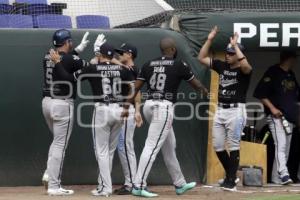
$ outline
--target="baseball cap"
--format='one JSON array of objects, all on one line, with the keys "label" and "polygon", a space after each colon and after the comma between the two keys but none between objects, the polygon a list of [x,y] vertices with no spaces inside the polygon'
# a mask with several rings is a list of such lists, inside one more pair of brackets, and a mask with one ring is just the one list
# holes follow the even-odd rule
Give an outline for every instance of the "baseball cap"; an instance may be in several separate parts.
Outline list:
[{"label": "baseball cap", "polygon": [[[226,48],[226,52],[229,53],[236,53],[235,48],[230,44],[232,43],[229,43]],[[243,52],[245,49],[243,45],[239,43],[237,43],[238,46],[241,51]]]},{"label": "baseball cap", "polygon": [[120,48],[114,50],[117,52],[121,54],[125,52],[127,52],[132,53],[134,59],[135,58],[137,57],[137,49],[136,47],[132,45],[127,43],[123,43],[120,47]]},{"label": "baseball cap", "polygon": [[114,52],[114,47],[107,43],[104,43],[100,48],[99,54],[100,52],[100,54],[112,57],[114,55],[115,51]]}]

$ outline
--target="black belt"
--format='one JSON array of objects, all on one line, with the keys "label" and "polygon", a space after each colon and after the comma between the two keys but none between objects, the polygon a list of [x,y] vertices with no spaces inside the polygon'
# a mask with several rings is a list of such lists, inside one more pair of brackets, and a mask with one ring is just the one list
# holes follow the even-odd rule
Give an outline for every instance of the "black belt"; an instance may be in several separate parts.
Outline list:
[{"label": "black belt", "polygon": [[52,99],[65,100],[74,100],[74,98],[59,98],[59,96],[55,97],[55,98],[51,96],[47,96],[45,95],[42,97],[47,97]]},{"label": "black belt", "polygon": [[95,104],[98,104],[100,106],[109,106],[111,104],[117,104],[121,107],[122,107],[126,104],[123,102],[95,102]]},{"label": "black belt", "polygon": [[235,108],[239,107],[239,104],[237,103],[232,103],[228,104],[224,103],[218,103],[218,106],[224,109]]}]

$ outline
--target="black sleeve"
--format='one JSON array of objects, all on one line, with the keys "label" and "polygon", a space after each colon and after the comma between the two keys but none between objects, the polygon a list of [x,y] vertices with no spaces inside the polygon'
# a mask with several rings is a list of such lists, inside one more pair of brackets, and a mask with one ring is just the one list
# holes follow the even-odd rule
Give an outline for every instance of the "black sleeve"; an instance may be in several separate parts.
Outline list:
[{"label": "black sleeve", "polygon": [[138,79],[137,78],[139,71],[138,67],[136,66],[134,66],[132,70],[131,70],[133,74],[134,78],[134,79]]},{"label": "black sleeve", "polygon": [[186,81],[190,81],[195,77],[193,72],[192,72],[191,68],[186,62],[182,61],[181,61],[177,64],[179,68],[178,72],[179,70],[179,76]]},{"label": "black sleeve", "polygon": [[145,65],[140,69],[138,74],[137,79],[138,80],[146,81],[146,67],[147,67],[149,62],[145,63],[147,64],[143,64]]},{"label": "black sleeve", "polygon": [[224,67],[224,62],[220,60],[211,59],[211,69],[212,69],[218,73],[218,74],[221,73],[222,69],[223,65]]},{"label": "black sleeve", "polygon": [[67,72],[62,63],[60,62],[56,64],[54,70],[55,70],[57,75],[59,79],[68,81],[73,82],[77,81],[76,80],[73,74],[74,73],[71,73]]},{"label": "black sleeve", "polygon": [[259,99],[267,98],[270,97],[272,85],[272,78],[273,78],[272,74],[270,70],[266,71],[262,78],[259,82],[255,89],[253,96]]},{"label": "black sleeve", "polygon": [[88,66],[89,64],[89,63],[82,59],[78,56],[76,55],[72,55],[73,69],[75,71],[76,71]]},{"label": "black sleeve", "polygon": [[85,67],[76,71],[74,74],[75,79],[78,80],[80,78],[82,79],[80,80],[84,80],[90,77],[87,75],[91,74],[95,74],[96,70],[97,72],[96,67],[96,65],[89,65]]},{"label": "black sleeve", "polygon": [[129,81],[135,81],[135,77],[132,71],[132,70],[125,69],[121,70],[123,71],[123,75],[122,80]]}]

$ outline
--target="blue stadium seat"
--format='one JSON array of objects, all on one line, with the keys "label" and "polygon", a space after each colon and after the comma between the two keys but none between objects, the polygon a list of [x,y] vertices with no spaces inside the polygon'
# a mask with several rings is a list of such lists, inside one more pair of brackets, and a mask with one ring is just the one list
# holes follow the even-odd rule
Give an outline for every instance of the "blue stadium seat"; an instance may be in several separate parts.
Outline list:
[{"label": "blue stadium seat", "polygon": [[12,13],[13,9],[13,6],[8,4],[0,4],[0,14],[7,14]]},{"label": "blue stadium seat", "polygon": [[37,27],[37,16],[39,15],[52,14],[56,14],[54,8],[52,6],[45,4],[31,4],[27,5],[25,12],[28,15],[32,15],[33,19],[33,23],[34,27]]},{"label": "blue stadium seat", "polygon": [[24,4],[24,3],[27,4],[47,4],[47,0],[16,0],[15,3]]},{"label": "blue stadium seat", "polygon": [[0,28],[9,28],[9,19],[8,15],[0,15]]},{"label": "blue stadium seat", "polygon": [[77,16],[76,19],[77,24],[77,28],[87,29],[88,28],[95,29],[99,28],[104,29],[108,29],[110,28],[110,24],[109,19],[107,16],[95,15],[80,15],[82,16]]},{"label": "blue stadium seat", "polygon": [[3,28],[33,28],[33,24],[32,17],[27,15],[12,15],[6,14],[4,15],[0,15],[0,27]]},{"label": "blue stadium seat", "polygon": [[72,28],[72,24],[71,19],[69,16],[59,15],[51,14],[47,14],[45,15],[40,15],[36,17],[37,27],[40,28]]},{"label": "blue stadium seat", "polygon": [[0,4],[9,4],[9,0],[0,0]]}]

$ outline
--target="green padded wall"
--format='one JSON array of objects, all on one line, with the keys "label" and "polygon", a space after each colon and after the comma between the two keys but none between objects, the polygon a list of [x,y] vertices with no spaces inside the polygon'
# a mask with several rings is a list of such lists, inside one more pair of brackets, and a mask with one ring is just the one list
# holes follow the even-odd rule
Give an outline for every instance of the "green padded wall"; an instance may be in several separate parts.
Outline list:
[{"label": "green padded wall", "polygon": [[[40,180],[46,165],[48,149],[52,139],[42,115],[41,107],[42,93],[42,58],[51,46],[51,39],[54,30],[0,30],[0,53],[1,57],[0,90],[1,94],[0,103],[0,132],[1,136],[0,143],[0,186],[37,185],[41,185]],[[160,55],[158,45],[161,38],[167,36],[174,37],[178,45],[179,56],[191,65],[196,75],[208,86],[210,73],[202,68],[196,59],[191,56],[192,52],[185,38],[176,32],[160,29],[122,29],[103,32],[107,35],[107,40],[117,47],[126,41],[138,46],[139,54],[136,62],[139,67],[148,60]],[[201,121],[194,119],[187,121],[174,121],[174,127],[177,139],[177,155],[187,180],[205,181],[207,137],[207,121]],[[97,166],[92,146],[91,129],[78,127],[76,120],[66,155],[63,176],[63,184],[96,184],[97,176]],[[156,184],[169,184],[171,181],[160,154],[149,177],[149,183]],[[148,124],[136,131],[135,139],[136,153],[139,158],[147,133]],[[114,183],[123,183],[123,177],[120,165],[116,155],[112,175]],[[88,60],[93,56],[92,50],[93,42],[100,31],[93,30],[89,36],[91,43],[81,57]],[[92,108],[86,108],[81,116],[86,123],[91,122]],[[185,116],[190,114],[187,107],[181,106],[175,109],[178,116]],[[76,30],[72,32],[75,44],[79,43],[84,31]],[[184,82],[179,89],[187,94],[192,90]],[[206,106],[202,106],[198,112],[202,115],[205,115]],[[203,101],[199,96],[195,100],[189,100],[194,104]],[[87,83],[84,88],[89,92],[90,87]],[[77,104],[86,100],[76,99]]]}]

